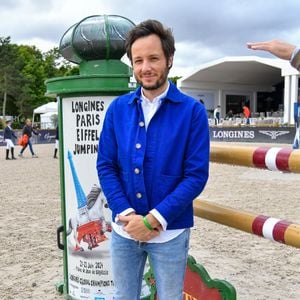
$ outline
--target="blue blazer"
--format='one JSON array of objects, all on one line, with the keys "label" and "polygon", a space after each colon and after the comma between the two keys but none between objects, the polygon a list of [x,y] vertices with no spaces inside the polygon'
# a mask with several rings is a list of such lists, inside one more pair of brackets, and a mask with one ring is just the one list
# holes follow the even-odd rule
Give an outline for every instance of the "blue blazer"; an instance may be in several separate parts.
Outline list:
[{"label": "blue blazer", "polygon": [[4,139],[8,139],[12,140],[14,138],[18,139],[17,138],[17,137],[14,132],[10,127],[6,126],[4,130]]},{"label": "blue blazer", "polygon": [[133,208],[137,214],[146,215],[153,207],[164,217],[168,224],[167,229],[174,229],[187,228],[193,226],[193,200],[202,192],[208,179],[209,167],[209,132],[207,115],[204,105],[179,91],[176,86],[171,83],[169,89],[158,110],[151,120],[146,131],[144,124],[144,118],[140,98],[142,88],[138,88],[135,92],[120,96],[112,102],[106,114],[99,142],[97,165],[97,169],[100,182],[113,214],[113,220],[117,214],[129,208]]}]

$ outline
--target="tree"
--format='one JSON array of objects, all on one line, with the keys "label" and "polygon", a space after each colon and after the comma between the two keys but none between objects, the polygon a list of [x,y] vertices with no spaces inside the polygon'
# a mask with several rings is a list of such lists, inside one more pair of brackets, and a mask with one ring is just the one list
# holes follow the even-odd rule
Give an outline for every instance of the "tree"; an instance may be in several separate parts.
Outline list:
[{"label": "tree", "polygon": [[181,76],[176,76],[174,77],[169,77],[169,81],[170,79],[176,86],[177,84],[177,80],[181,78]]},{"label": "tree", "polygon": [[0,36],[0,93],[3,98],[2,107],[2,115],[5,116],[6,114],[6,107],[8,99],[16,99],[18,94],[20,91],[20,84],[24,79],[20,72],[20,68],[18,59],[17,46],[10,44],[10,37],[2,38]]},{"label": "tree", "polygon": [[55,47],[44,54],[45,68],[45,72],[48,80],[49,79],[55,77],[61,77],[66,76],[77,75],[79,74],[79,70],[78,66],[71,63],[62,57],[57,47]]},{"label": "tree", "polygon": [[20,117],[26,118],[31,115],[34,108],[50,101],[45,95],[46,89],[45,80],[56,77],[75,75],[79,75],[79,68],[64,59],[61,55],[58,48],[54,48],[44,53],[34,46],[12,44],[10,37],[0,37],[0,106],[2,103],[2,113],[4,116],[8,113]]},{"label": "tree", "polygon": [[18,57],[21,67],[20,71],[22,75],[25,80],[23,84],[17,100],[18,102],[17,104],[20,110],[20,113],[25,115],[32,114],[33,108],[49,101],[47,99],[45,96],[45,89],[44,82],[46,78],[45,64],[44,60],[43,55],[40,50],[33,46],[22,45],[18,47]]}]

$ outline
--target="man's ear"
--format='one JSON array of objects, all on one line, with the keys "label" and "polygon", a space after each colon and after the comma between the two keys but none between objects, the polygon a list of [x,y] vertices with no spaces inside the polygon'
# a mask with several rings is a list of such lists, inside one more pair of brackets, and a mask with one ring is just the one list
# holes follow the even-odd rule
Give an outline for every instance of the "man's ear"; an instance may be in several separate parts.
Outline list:
[{"label": "man's ear", "polygon": [[168,61],[168,68],[170,69],[172,67],[173,63],[173,56],[171,56]]}]

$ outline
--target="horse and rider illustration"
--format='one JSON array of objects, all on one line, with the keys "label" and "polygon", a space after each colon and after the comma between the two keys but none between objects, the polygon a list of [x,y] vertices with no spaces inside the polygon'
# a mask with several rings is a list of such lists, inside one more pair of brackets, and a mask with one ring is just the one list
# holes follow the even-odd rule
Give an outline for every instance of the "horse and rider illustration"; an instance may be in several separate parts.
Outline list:
[{"label": "horse and rider illustration", "polygon": [[68,224],[67,236],[70,243],[74,245],[73,251],[85,251],[84,242],[88,245],[89,250],[98,247],[100,243],[109,239],[105,233],[112,231],[111,224],[105,217],[105,210],[108,210],[108,204],[100,186],[96,184],[93,185],[89,193],[86,196],[85,194],[79,180],[70,151],[68,151],[68,156],[76,194],[77,206],[76,214],[70,217]]}]

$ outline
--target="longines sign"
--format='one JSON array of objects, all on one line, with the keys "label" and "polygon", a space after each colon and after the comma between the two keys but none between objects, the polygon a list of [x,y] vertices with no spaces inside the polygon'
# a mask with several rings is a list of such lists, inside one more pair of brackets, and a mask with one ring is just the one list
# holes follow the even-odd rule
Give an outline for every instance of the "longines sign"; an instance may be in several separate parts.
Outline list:
[{"label": "longines sign", "polygon": [[251,142],[274,143],[292,143],[295,135],[295,127],[282,127],[278,128],[274,127],[247,127],[243,128],[229,127],[220,128],[214,127],[210,127],[210,137],[211,141],[241,142]]},{"label": "longines sign", "polygon": [[[232,127],[220,128],[214,127],[210,127],[210,137],[211,141],[239,142],[278,143],[282,143],[286,144],[293,143],[294,138],[295,134],[295,128],[293,127],[270,128],[264,127],[256,127],[254,128],[250,127],[240,128]],[[43,143],[55,143],[55,130],[39,130],[42,136],[37,136],[33,135],[33,142],[38,144]],[[3,132],[4,131],[0,130],[0,146],[5,146],[6,144],[3,138]],[[16,130],[15,132],[17,136],[21,135],[21,131]]]}]

